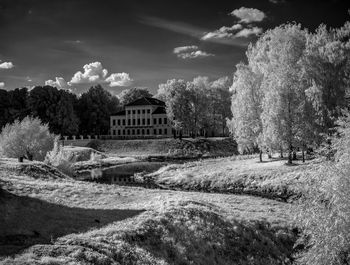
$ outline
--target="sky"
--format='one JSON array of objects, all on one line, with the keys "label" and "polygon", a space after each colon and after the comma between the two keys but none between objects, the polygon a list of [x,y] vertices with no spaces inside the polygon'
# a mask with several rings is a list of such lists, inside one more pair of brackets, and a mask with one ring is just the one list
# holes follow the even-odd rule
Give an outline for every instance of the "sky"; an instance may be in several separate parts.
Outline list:
[{"label": "sky", "polygon": [[159,84],[173,78],[191,80],[197,76],[208,76],[212,81],[224,76],[232,77],[237,63],[245,60],[245,53],[249,43],[254,43],[263,32],[284,23],[295,22],[312,31],[322,23],[332,27],[341,27],[350,17],[348,11],[350,4],[340,0],[297,1],[285,0],[233,0],[229,1],[169,0],[126,0],[0,0],[0,89],[10,89],[48,84],[64,89],[70,89],[78,94],[99,83],[113,94],[118,94],[124,89],[131,87],[147,87],[152,93],[156,92]]}]

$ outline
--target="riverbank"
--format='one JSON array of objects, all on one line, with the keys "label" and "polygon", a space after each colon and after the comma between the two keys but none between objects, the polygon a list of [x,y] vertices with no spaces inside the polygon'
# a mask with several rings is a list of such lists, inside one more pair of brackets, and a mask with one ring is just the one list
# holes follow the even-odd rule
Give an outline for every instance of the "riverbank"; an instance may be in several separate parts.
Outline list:
[{"label": "riverbank", "polygon": [[204,260],[211,264],[230,264],[234,261],[240,264],[288,264],[292,261],[293,246],[296,236],[292,221],[293,205],[252,196],[159,190],[92,183],[78,181],[68,178],[47,178],[14,171],[7,171],[5,167],[0,167],[0,179],[3,188],[1,208],[2,223],[1,232],[2,238],[0,242],[10,242],[12,246],[1,245],[1,249],[7,249],[7,254],[14,254],[23,249],[32,246],[17,257],[5,259],[4,264],[79,264],[88,262],[96,264],[110,264],[117,262],[124,264],[190,264]]}]

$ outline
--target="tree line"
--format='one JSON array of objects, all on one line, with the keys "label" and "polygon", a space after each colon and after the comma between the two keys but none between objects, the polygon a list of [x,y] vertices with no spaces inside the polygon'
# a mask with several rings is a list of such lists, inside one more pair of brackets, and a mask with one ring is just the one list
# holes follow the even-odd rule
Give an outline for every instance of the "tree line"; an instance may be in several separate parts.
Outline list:
[{"label": "tree line", "polygon": [[4,127],[7,123],[12,123],[16,120],[21,120],[28,116],[38,117],[42,122],[49,125],[50,132],[62,135],[75,135],[79,133],[84,135],[93,134],[108,134],[110,126],[110,115],[122,109],[123,104],[126,104],[141,96],[153,96],[145,89],[141,89],[133,88],[122,92],[120,97],[116,97],[99,85],[92,87],[86,92],[79,96],[67,90],[60,90],[51,86],[37,86],[30,90],[26,88],[17,88],[9,91],[0,89],[0,129]]},{"label": "tree line", "polygon": [[324,25],[319,26],[315,32],[310,32],[297,24],[285,24],[265,32],[256,43],[249,46],[246,54],[248,63],[239,63],[235,72],[232,87],[232,118],[229,124],[230,129],[242,150],[252,150],[258,148],[261,152],[265,150],[288,151],[288,162],[292,163],[292,154],[298,148],[304,150],[309,146],[319,146],[324,140],[334,132],[335,122],[342,114],[343,110],[349,107],[348,100],[350,86],[350,23],[346,22],[344,26],[335,29],[328,28]]}]

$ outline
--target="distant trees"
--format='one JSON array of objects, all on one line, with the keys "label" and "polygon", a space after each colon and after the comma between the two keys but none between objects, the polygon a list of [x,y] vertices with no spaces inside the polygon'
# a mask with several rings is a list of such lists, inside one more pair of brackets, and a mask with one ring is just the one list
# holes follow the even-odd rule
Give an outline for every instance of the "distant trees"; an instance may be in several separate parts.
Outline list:
[{"label": "distant trees", "polygon": [[92,87],[86,92],[82,94],[78,101],[77,112],[81,122],[80,127],[80,132],[84,134],[90,134],[88,133],[99,134],[108,134],[110,126],[110,115],[118,110],[119,102],[117,97],[113,96],[99,85]]},{"label": "distant trees", "polygon": [[0,134],[0,152],[7,157],[15,158],[24,157],[30,160],[43,160],[47,152],[51,150],[54,147],[55,135],[49,132],[48,124],[42,124],[40,119],[27,116],[22,121],[16,120],[11,124],[6,124],[3,128]]},{"label": "distant trees", "polygon": [[117,97],[113,96],[99,85],[86,92],[79,97],[67,90],[58,89],[51,86],[36,86],[28,92],[27,88],[17,89],[7,91],[0,89],[0,129],[8,123],[12,123],[16,119],[22,120],[25,116],[29,115],[40,118],[42,122],[47,123],[51,132],[62,135],[91,134],[107,134],[109,129],[110,115],[120,108],[119,102]]},{"label": "distant trees", "polygon": [[334,121],[340,114],[341,109],[347,106],[345,97],[349,84],[349,26],[345,25],[342,29],[333,29],[327,30],[323,25],[314,33],[310,33],[295,24],[286,24],[265,32],[260,38],[255,45],[250,45],[247,52],[248,64],[238,64],[233,83],[232,110],[231,131],[242,148],[257,147],[270,150],[288,150],[288,162],[292,163],[292,153],[298,148],[304,150],[307,144],[319,144],[321,140],[320,133],[330,133],[334,125]]},{"label": "distant trees", "polygon": [[132,102],[133,101],[142,97],[153,97],[153,96],[146,88],[142,88],[134,87],[136,88],[131,88],[123,90],[118,96],[120,103],[123,106]]},{"label": "distant trees", "polygon": [[156,97],[166,102],[167,113],[169,118],[173,123],[174,128],[181,131],[185,129],[190,131],[193,136],[200,134],[208,135],[214,132],[215,129],[222,126],[223,130],[226,126],[226,118],[231,117],[230,108],[230,91],[229,93],[230,81],[228,78],[222,78],[210,83],[209,78],[200,76],[193,79],[193,81],[187,82],[183,80],[177,80],[175,79],[169,80],[164,84],[160,84]]},{"label": "distant trees", "polygon": [[48,123],[51,131],[57,134],[69,135],[78,133],[79,127],[79,120],[74,110],[74,107],[77,103],[77,99],[75,95],[67,91],[63,90],[58,90],[57,88],[49,86],[37,86],[32,89],[29,94],[28,101],[28,108],[30,112],[33,116],[39,117],[43,122]]}]

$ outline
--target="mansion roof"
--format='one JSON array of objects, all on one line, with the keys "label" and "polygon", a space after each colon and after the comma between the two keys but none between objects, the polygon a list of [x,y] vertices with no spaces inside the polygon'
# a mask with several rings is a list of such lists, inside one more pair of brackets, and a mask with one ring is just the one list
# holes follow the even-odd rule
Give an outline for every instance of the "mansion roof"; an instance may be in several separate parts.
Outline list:
[{"label": "mansion roof", "polygon": [[162,101],[155,98],[145,97],[143,97],[125,105],[125,107],[134,106],[154,105],[159,106],[165,106],[165,102]]}]

